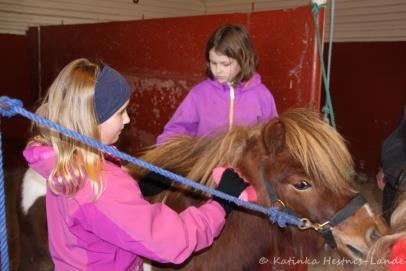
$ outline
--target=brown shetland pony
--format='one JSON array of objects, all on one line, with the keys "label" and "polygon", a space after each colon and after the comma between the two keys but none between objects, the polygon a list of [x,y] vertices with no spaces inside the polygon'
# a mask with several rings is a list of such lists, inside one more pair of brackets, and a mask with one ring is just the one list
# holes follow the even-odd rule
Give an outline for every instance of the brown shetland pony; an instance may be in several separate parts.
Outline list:
[{"label": "brown shetland pony", "polygon": [[[283,114],[271,122],[253,127],[236,128],[226,134],[209,139],[199,139],[191,137],[179,137],[146,152],[141,159],[212,187],[214,187],[211,172],[215,166],[229,164],[238,169],[252,184],[258,195],[257,203],[267,207],[272,206],[266,187],[266,182],[271,182],[280,200],[298,215],[319,223],[328,221],[352,199],[359,193],[353,186],[353,162],[342,138],[336,131],[322,121],[317,114],[303,109],[297,109]],[[200,271],[198,270],[303,270],[307,267],[297,263],[303,263],[322,248],[324,241],[320,233],[312,229],[300,230],[292,226],[282,229],[271,223],[263,215],[242,209],[232,211],[228,218],[223,232],[210,248],[195,254],[185,263],[179,266],[154,264],[156,269],[163,268]],[[363,204],[357,211],[338,225],[331,228],[340,254],[349,259],[362,259],[373,241],[388,229],[381,218],[372,212],[368,204]],[[198,205],[205,201],[205,196],[184,187],[172,184],[171,189],[150,200],[163,201],[173,208],[180,211],[191,205]],[[146,171],[132,166],[129,171],[140,178]]]}]

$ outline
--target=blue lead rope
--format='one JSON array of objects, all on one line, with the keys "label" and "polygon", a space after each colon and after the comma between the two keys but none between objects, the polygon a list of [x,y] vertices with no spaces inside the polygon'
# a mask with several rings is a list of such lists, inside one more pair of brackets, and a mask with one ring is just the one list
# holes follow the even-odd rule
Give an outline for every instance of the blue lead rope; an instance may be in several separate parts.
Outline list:
[{"label": "blue lead rope", "polygon": [[[2,140],[1,127],[0,128],[0,253],[1,271],[8,271],[9,269],[8,247],[7,236],[6,210],[5,203],[4,173],[3,168]],[[1,126],[1,118],[0,120],[0,124]]]},{"label": "blue lead rope", "polygon": [[[177,182],[233,203],[239,206],[265,214],[272,221],[277,223],[279,227],[286,227],[288,224],[298,226],[302,225],[301,220],[297,217],[280,211],[275,208],[267,208],[260,205],[244,201],[214,189],[198,183],[146,162],[133,157],[110,146],[106,145],[70,130],[63,127],[38,115],[32,113],[24,109],[21,101],[3,96],[0,99],[0,113],[2,116],[11,117],[18,114],[41,125],[57,131],[76,140],[103,151],[126,161],[164,176]],[[8,270],[7,241],[6,225],[4,201],[4,185],[3,168],[1,164],[0,179],[0,214],[2,214],[0,223],[1,243],[1,255],[2,271]],[[0,147],[0,157],[2,154],[2,150]],[[3,249],[3,243],[5,243],[5,249]]]}]

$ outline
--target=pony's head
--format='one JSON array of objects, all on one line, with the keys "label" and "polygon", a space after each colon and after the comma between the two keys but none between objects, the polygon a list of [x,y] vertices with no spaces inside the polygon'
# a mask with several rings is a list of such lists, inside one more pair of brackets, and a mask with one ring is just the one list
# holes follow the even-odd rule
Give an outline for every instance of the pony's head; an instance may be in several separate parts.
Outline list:
[{"label": "pony's head", "polygon": [[[267,123],[249,127],[238,127],[224,134],[211,138],[178,137],[146,152],[141,158],[142,159],[214,188],[214,182],[211,176],[212,170],[217,166],[227,164],[237,168],[246,177],[257,192],[257,203],[269,207],[287,208],[306,221],[308,229],[302,230],[292,226],[284,230],[268,222],[266,216],[238,208],[229,215],[225,229],[212,248],[195,257],[187,265],[192,265],[197,269],[198,264],[206,265],[209,258],[214,271],[222,266],[253,267],[262,256],[268,257],[274,255],[302,257],[310,256],[323,246],[323,232],[327,240],[333,238],[336,247],[341,254],[352,259],[363,257],[371,243],[386,230],[386,226],[380,218],[374,214],[368,205],[357,197],[359,193],[353,184],[353,162],[343,139],[338,133],[319,118],[318,114],[302,109],[285,112],[279,117]],[[198,205],[207,200],[183,187],[179,190],[177,185],[172,185],[171,189],[158,198],[165,199],[167,204],[179,211],[191,205]],[[234,254],[248,255],[251,257],[234,257],[227,262],[228,257],[222,252],[224,247],[232,247]],[[276,196],[270,194],[271,189],[275,191],[277,200],[271,200]],[[142,175],[138,169],[137,175]]]},{"label": "pony's head", "polygon": [[354,178],[353,161],[342,137],[332,128],[320,119],[316,113],[303,109],[297,109],[283,114],[278,118],[264,126],[261,135],[265,153],[261,162],[260,178],[273,188],[277,196],[276,204],[292,211],[300,217],[305,219],[307,231],[317,230],[329,245],[337,248],[340,254],[352,259],[363,258],[371,244],[387,230],[386,226],[381,217],[376,215],[359,194],[354,184]]}]

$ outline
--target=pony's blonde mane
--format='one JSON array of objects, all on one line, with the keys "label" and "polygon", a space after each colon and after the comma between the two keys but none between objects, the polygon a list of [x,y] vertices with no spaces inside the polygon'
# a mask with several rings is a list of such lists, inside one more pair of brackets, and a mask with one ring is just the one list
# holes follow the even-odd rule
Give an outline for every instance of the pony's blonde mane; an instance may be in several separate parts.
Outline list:
[{"label": "pony's blonde mane", "polygon": [[[283,113],[276,121],[270,122],[271,126],[278,122],[282,123],[285,130],[285,145],[291,155],[303,168],[308,176],[317,181],[321,185],[337,193],[353,193],[354,191],[349,185],[353,170],[353,162],[342,137],[327,124],[320,120],[317,114],[303,109],[296,109]],[[213,186],[211,175],[212,169],[220,165],[230,165],[235,167],[243,161],[246,149],[256,144],[259,137],[265,126],[260,124],[250,127],[237,127],[228,132],[209,139],[180,136],[172,139],[147,151],[139,158],[143,160],[164,168],[206,185]],[[144,171],[138,169],[132,170],[135,175],[143,175]]]},{"label": "pony's blonde mane", "polygon": [[[254,127],[237,127],[224,134],[221,134],[213,138],[198,138],[187,136],[182,136],[176,137],[160,145],[153,147],[145,152],[140,158],[155,165],[162,167],[193,180],[209,186],[213,187],[214,183],[211,177],[212,170],[219,165],[229,165],[235,167],[243,158],[242,154],[249,139],[259,134],[260,130],[259,126]],[[137,175],[143,175],[145,171],[135,168],[130,170]]]},{"label": "pony's blonde mane", "polygon": [[352,183],[354,172],[352,158],[341,135],[334,129],[323,121],[317,113],[304,109],[295,109],[282,114],[279,118],[279,122],[285,127],[285,143],[289,153],[302,167],[307,175],[311,177],[314,181],[336,193],[341,194],[352,194],[356,192]]}]

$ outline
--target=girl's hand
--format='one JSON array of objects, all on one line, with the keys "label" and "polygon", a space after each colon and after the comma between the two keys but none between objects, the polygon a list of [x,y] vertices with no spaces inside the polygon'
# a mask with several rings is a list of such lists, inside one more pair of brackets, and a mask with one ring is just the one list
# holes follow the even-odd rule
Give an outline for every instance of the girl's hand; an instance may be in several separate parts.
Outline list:
[{"label": "girl's hand", "polygon": [[[257,200],[257,196],[256,192],[253,187],[250,185],[240,194],[239,199],[247,201],[254,202]],[[212,174],[213,178],[217,185],[219,184],[222,176],[225,170],[230,167],[226,166],[228,167],[217,167],[213,169],[213,173]],[[233,169],[245,182],[249,183],[242,175],[238,170],[239,169]]]}]

